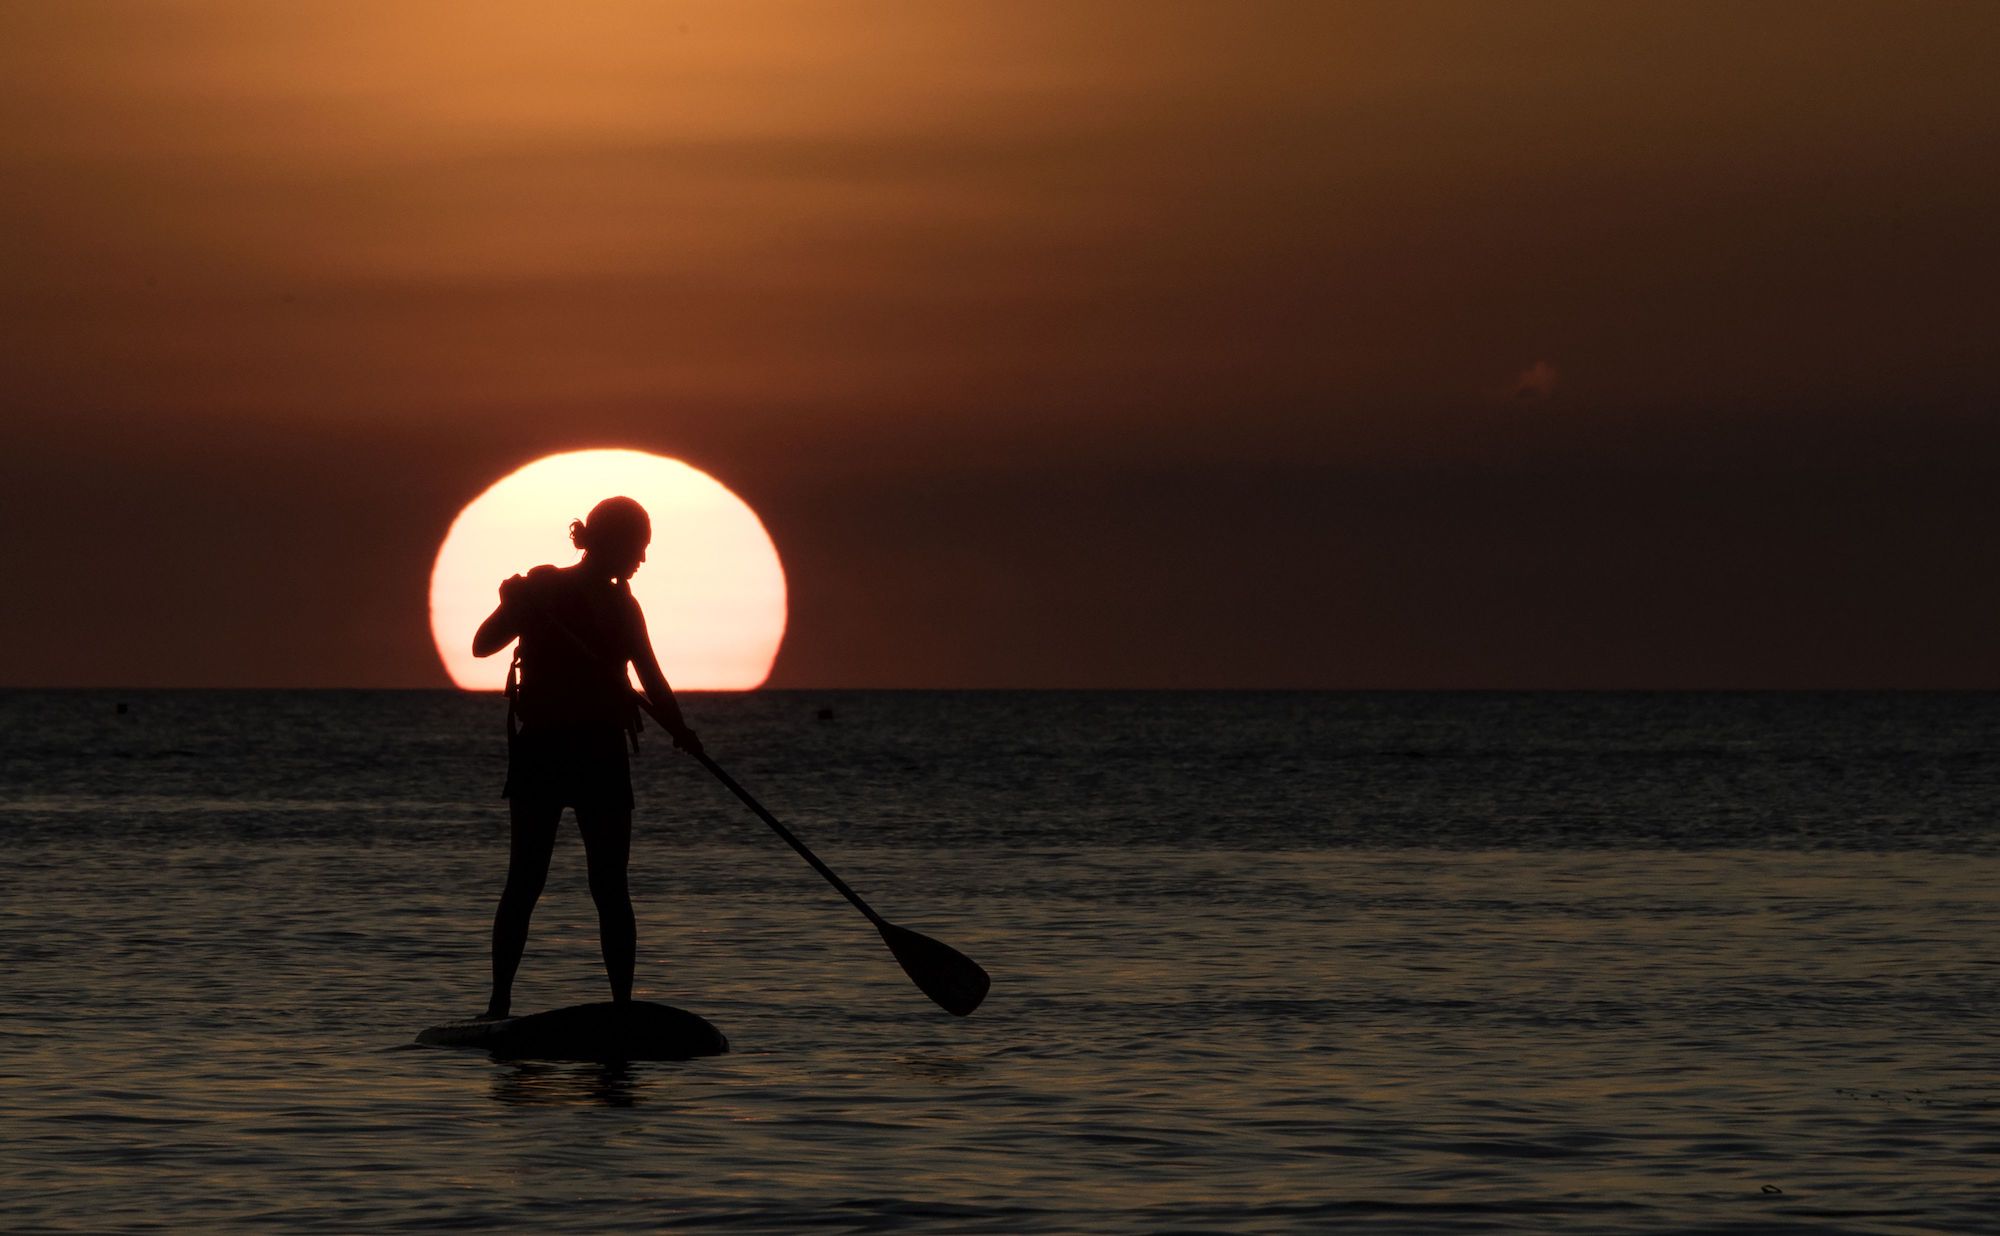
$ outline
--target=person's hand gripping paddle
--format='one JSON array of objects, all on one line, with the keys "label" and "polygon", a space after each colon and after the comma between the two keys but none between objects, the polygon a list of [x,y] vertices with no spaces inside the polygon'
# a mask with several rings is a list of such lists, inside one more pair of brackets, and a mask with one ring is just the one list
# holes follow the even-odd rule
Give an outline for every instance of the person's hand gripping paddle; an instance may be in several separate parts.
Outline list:
[{"label": "person's hand gripping paddle", "polygon": [[[979,1006],[990,989],[991,979],[979,964],[949,946],[920,933],[891,923],[880,915],[702,749],[697,743],[684,749],[777,834],[875,926],[887,946],[914,983],[937,1004],[956,1016],[967,1016]],[[644,696],[637,696],[641,707],[663,726],[673,730]]]}]

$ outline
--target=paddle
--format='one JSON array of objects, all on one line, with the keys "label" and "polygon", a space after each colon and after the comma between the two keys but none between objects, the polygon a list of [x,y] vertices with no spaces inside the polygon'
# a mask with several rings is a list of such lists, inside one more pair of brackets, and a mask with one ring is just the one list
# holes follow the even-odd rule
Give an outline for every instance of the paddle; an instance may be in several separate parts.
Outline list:
[{"label": "paddle", "polygon": [[[939,941],[885,920],[801,841],[704,751],[689,752],[706,770],[759,817],[875,926],[885,943],[913,982],[931,999],[952,1014],[963,1017],[975,1011],[988,993],[991,978],[975,961]],[[645,697],[635,694],[642,708],[664,727],[666,723]]]}]

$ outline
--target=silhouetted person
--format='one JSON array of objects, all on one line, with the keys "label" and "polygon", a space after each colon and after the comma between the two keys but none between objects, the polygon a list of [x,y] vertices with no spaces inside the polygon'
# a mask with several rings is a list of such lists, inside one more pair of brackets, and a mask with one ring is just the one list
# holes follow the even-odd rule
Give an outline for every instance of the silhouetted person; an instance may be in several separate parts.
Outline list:
[{"label": "silhouetted person", "polygon": [[539,566],[502,583],[498,607],[473,636],[473,654],[488,657],[519,637],[515,673],[510,672],[509,770],[505,793],[510,802],[511,842],[508,878],[493,924],[492,997],[483,1017],[500,1018],[510,1014],[512,983],[525,946],[532,911],[543,889],[562,810],[574,809],[586,852],[590,889],[597,908],[603,957],[615,1002],[630,1002],[637,935],[627,885],[633,803],[627,742],[636,743],[640,714],[628,682],[626,665],[634,665],[647,696],[679,747],[700,752],[700,740],[685,723],[651,646],[643,615],[628,580],[645,559],[652,532],[648,515],[633,499],[613,496],[571,525],[571,539],[585,557],[570,567]]}]

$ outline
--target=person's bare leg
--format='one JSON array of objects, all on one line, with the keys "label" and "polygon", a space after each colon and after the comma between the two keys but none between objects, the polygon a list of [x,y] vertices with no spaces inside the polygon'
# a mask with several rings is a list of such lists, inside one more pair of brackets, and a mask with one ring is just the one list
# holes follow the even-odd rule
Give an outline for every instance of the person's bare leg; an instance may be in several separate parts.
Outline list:
[{"label": "person's bare leg", "polygon": [[514,801],[510,803],[511,842],[508,876],[494,920],[492,940],[492,994],[483,1019],[500,1019],[510,1014],[512,984],[525,948],[532,913],[545,884],[562,807]]},{"label": "person's bare leg", "polygon": [[627,882],[631,837],[631,812],[627,809],[578,809],[577,816],[586,851],[590,889],[599,917],[601,948],[614,1002],[625,1003],[631,1000],[636,956],[636,925]]}]

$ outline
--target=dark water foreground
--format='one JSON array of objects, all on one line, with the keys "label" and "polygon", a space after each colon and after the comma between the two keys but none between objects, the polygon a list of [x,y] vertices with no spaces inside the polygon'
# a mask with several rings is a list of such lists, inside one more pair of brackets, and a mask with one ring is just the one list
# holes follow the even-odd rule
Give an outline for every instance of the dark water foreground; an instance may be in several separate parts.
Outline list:
[{"label": "dark water foreground", "polygon": [[[678,1064],[540,1064],[404,1046],[417,1029],[481,1006],[487,921],[505,861],[494,702],[441,694],[8,694],[0,709],[0,1230],[432,1229],[869,1231],[1982,1232],[2000,1228],[2000,698],[1989,696],[1586,696],[782,694],[690,700],[712,752],[892,917],[967,950],[995,975],[993,997],[966,1022],[934,1010],[909,986],[865,922],[658,736],[640,759],[640,995],[702,1012],[730,1036],[732,1055]],[[603,998],[579,845],[561,845],[516,996],[524,1010]]]}]

